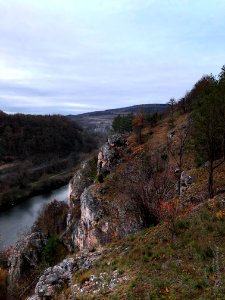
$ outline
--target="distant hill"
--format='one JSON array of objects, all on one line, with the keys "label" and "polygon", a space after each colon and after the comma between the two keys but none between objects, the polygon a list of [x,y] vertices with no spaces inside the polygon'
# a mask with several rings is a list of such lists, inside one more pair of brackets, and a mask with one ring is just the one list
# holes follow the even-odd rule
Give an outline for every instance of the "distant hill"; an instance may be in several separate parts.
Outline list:
[{"label": "distant hill", "polygon": [[81,126],[86,129],[91,129],[99,132],[106,132],[110,130],[112,123],[113,119],[118,115],[126,115],[130,113],[136,114],[141,108],[143,108],[145,112],[157,112],[161,113],[164,112],[167,107],[167,104],[145,104],[143,105],[136,105],[128,107],[114,109],[110,109],[102,111],[98,111],[87,113],[76,115],[69,115],[67,116],[70,120],[75,121]]}]

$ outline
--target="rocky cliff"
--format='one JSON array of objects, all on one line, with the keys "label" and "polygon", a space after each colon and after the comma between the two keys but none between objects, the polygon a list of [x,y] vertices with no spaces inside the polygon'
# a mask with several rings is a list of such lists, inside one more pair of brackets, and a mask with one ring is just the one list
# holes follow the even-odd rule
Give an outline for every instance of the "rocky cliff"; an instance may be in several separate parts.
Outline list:
[{"label": "rocky cliff", "polygon": [[8,261],[9,265],[9,299],[14,299],[13,295],[19,286],[18,285],[20,281],[23,277],[29,277],[30,271],[38,267],[38,265],[40,262],[40,257],[44,247],[47,242],[47,237],[40,232],[35,232],[30,234],[23,239],[17,242],[10,256]]},{"label": "rocky cliff", "polygon": [[[102,146],[98,155],[98,159],[96,169],[96,175],[102,175],[106,182],[101,184],[96,181],[94,182],[86,175],[91,173],[90,168],[91,164],[90,160],[81,164],[81,167],[75,174],[69,185],[69,201],[70,211],[68,215],[68,230],[70,237],[70,248],[75,248],[82,249],[89,248],[94,248],[137,231],[143,227],[144,222],[141,217],[140,209],[132,199],[126,199],[122,198],[117,194],[114,195],[110,194],[110,188],[107,184],[107,177],[123,160],[127,152],[127,140],[122,136],[117,134],[108,138],[108,141]],[[73,214],[73,208],[80,210],[79,218]],[[68,244],[68,234],[67,236],[67,246]]]},{"label": "rocky cliff", "polygon": [[72,239],[74,246],[80,249],[89,248],[94,248],[116,239],[121,238],[140,229],[143,225],[143,221],[140,217],[140,212],[136,204],[129,201],[122,201],[122,199],[114,199],[108,202],[102,193],[101,189],[96,188],[96,186],[90,186],[84,190],[80,198],[80,202],[81,214],[80,219],[77,225],[72,228]]},{"label": "rocky cliff", "polygon": [[[121,196],[121,191],[112,191],[110,184],[110,176],[113,176],[114,172],[123,162],[129,154],[129,149],[127,141],[123,136],[117,134],[108,138],[107,142],[100,149],[97,160],[94,158],[82,162],[79,169],[75,173],[69,184],[68,197],[68,205],[69,209],[67,219],[67,228],[61,238],[64,243],[70,252],[78,250],[76,257],[71,257],[52,267],[46,269],[39,278],[35,288],[35,294],[28,299],[32,300],[51,299],[66,283],[70,283],[72,277],[72,273],[78,270],[89,269],[101,256],[101,246],[114,240],[116,240],[138,231],[144,227],[144,221],[138,203],[131,198],[125,195]],[[101,175],[103,180],[98,180]]]}]

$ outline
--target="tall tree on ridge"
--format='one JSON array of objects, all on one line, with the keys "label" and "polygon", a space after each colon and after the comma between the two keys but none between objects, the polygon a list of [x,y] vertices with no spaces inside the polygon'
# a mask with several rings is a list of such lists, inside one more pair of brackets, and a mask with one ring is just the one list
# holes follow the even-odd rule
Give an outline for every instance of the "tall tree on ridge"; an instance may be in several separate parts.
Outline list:
[{"label": "tall tree on ridge", "polygon": [[201,92],[197,106],[194,112],[194,131],[193,131],[196,149],[198,151],[198,155],[201,155],[208,163],[208,189],[209,197],[212,198],[214,197],[214,170],[220,166],[224,161],[224,159],[217,160],[222,157],[224,134],[225,127],[224,116],[224,103],[218,88],[218,81],[212,76],[208,76],[208,84],[202,92]]}]

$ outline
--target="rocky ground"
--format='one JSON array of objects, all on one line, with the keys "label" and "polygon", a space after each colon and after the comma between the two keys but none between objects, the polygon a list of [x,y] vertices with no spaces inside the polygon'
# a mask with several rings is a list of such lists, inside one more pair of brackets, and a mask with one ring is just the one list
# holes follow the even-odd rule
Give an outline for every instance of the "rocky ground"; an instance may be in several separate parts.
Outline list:
[{"label": "rocky ground", "polygon": [[51,298],[57,294],[63,287],[66,283],[70,284],[71,288],[76,287],[72,285],[72,277],[74,272],[88,269],[101,258],[102,253],[102,249],[94,252],[84,251],[80,252],[80,253],[73,257],[69,257],[65,259],[59,264],[52,267],[47,268],[43,273],[43,274],[39,279],[36,285],[35,290],[35,294],[27,299],[30,300],[38,300]]}]

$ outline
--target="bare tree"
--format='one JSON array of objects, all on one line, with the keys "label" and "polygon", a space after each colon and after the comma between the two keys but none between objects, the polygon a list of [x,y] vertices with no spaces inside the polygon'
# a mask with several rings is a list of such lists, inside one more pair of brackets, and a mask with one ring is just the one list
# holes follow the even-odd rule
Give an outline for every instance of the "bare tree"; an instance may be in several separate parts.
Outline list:
[{"label": "bare tree", "polygon": [[209,197],[213,198],[215,193],[214,180],[214,173],[217,168],[224,163],[224,144],[223,146],[225,128],[224,119],[224,106],[223,99],[218,89],[218,84],[217,80],[213,76],[208,80],[211,80],[209,85],[207,89],[201,96],[199,101],[199,105],[194,112],[193,122],[194,128],[193,133],[195,144],[196,150],[197,150],[196,154],[204,158],[204,160],[208,162],[208,189]]},{"label": "bare tree", "polygon": [[174,126],[174,114],[176,102],[174,98],[171,98],[168,103],[168,104],[170,108],[170,122],[171,126]]},{"label": "bare tree", "polygon": [[187,146],[189,136],[190,138],[191,126],[191,119],[189,118],[186,124],[185,124],[181,126],[176,130],[175,139],[168,139],[167,148],[170,155],[172,156],[175,161],[177,171],[178,179],[177,186],[178,194],[180,197],[181,191],[181,174],[183,171],[184,160],[184,156]]},{"label": "bare tree", "polygon": [[144,109],[142,106],[140,110],[134,117],[132,123],[134,130],[135,134],[136,132],[136,137],[138,144],[141,144],[142,140],[142,136],[141,135],[144,124]]},{"label": "bare tree", "polygon": [[168,161],[163,161],[159,155],[152,154],[152,155],[142,157],[133,164],[130,168],[126,170],[126,174],[121,174],[121,180],[119,180],[120,184],[123,185],[123,192],[132,196],[138,203],[144,220],[147,226],[153,223],[157,223],[161,219],[160,210],[160,201],[166,201],[173,195],[174,183],[169,173]]}]

